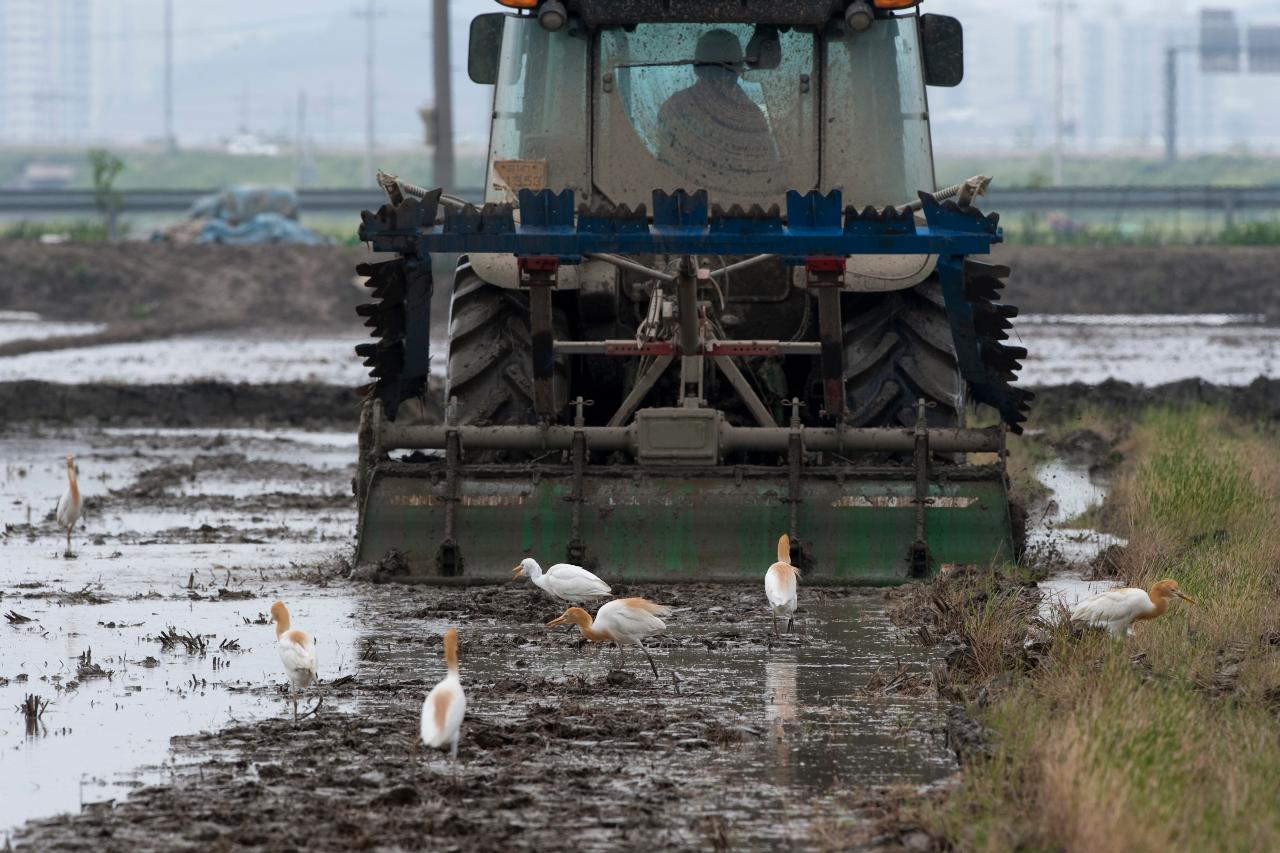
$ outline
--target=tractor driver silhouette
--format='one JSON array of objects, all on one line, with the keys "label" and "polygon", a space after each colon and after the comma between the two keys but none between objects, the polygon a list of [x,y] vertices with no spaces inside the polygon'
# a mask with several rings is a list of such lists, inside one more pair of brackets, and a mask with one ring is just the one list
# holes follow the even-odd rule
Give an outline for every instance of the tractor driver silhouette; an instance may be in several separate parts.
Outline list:
[{"label": "tractor driver silhouette", "polygon": [[667,98],[658,112],[657,158],[680,172],[698,188],[721,185],[727,175],[747,194],[766,187],[779,176],[779,158],[765,114],[739,85],[739,75],[744,63],[744,54],[738,39],[731,31],[717,28],[704,33],[697,42],[694,57],[695,83]]}]

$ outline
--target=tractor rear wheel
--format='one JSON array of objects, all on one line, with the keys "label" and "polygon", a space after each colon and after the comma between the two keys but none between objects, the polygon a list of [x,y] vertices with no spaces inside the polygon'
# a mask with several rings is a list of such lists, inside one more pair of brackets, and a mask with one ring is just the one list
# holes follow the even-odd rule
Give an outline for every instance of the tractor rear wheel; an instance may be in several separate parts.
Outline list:
[{"label": "tractor rear wheel", "polygon": [[942,293],[938,282],[932,278],[912,288],[884,293],[844,295],[842,304],[846,402],[853,426],[914,426],[917,400],[923,398],[933,405],[926,416],[930,427],[964,426],[966,400],[965,385],[960,375]]},{"label": "tractor rear wheel", "polygon": [[[480,279],[464,255],[455,271],[450,309],[445,402],[456,396],[458,400],[458,423],[466,425],[518,425],[534,423],[531,339],[528,298],[524,292],[498,287]],[[568,400],[568,372],[565,357],[556,358],[554,385],[557,412],[562,412]],[[553,322],[555,338],[566,338],[567,322],[563,311],[556,307]]]}]

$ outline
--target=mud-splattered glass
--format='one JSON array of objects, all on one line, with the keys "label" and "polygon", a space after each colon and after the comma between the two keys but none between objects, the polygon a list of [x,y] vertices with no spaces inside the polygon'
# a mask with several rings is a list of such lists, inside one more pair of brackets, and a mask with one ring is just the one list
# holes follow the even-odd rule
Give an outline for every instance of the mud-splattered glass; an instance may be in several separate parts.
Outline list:
[{"label": "mud-splattered glass", "polygon": [[[814,78],[816,36],[798,31],[760,33],[753,25],[640,24],[631,29],[605,29],[600,32],[595,87],[594,177],[597,188],[613,201],[647,201],[652,189],[707,189],[715,203],[781,202],[786,188],[810,189],[818,184],[817,91]],[[773,60],[759,61],[762,52]]]},{"label": "mud-splattered glass", "polygon": [[894,19],[880,19],[866,32],[826,39],[824,54],[822,188],[842,188],[845,202],[859,206],[900,204],[913,200],[918,190],[935,190],[933,161],[917,17],[913,15]]},{"label": "mud-splattered glass", "polygon": [[589,125],[588,41],[585,35],[570,29],[552,33],[541,28],[533,17],[507,17],[503,37],[499,77],[495,89],[486,198],[490,201],[515,201],[515,191],[521,188],[573,189],[579,200],[591,194],[588,157]]}]

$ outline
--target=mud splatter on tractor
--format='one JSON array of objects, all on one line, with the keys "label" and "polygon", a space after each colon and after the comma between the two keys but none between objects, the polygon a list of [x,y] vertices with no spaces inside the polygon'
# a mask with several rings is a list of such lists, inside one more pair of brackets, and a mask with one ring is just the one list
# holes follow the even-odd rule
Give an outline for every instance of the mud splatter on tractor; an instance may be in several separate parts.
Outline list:
[{"label": "mud splatter on tractor", "polygon": [[[608,569],[611,577],[652,580],[757,579],[779,533],[790,532],[808,582],[891,583],[932,573],[943,562],[987,564],[1013,555],[1004,463],[1005,431],[1019,432],[1031,394],[1012,385],[1024,351],[1004,344],[1017,309],[996,303],[1009,270],[974,260],[1002,238],[997,219],[972,206],[989,181],[981,177],[935,193],[925,85],[955,85],[963,74],[960,24],[901,3],[787,2],[774,3],[569,0],[542,3],[525,15],[481,15],[473,24],[469,68],[476,82],[496,84],[485,204],[479,208],[383,175],[390,202],[364,218],[359,234],[374,250],[399,256],[363,267],[377,301],[360,309],[378,340],[358,347],[376,381],[363,413],[360,435],[358,563],[371,566],[393,551],[400,579],[439,582],[504,579],[521,552]],[[452,289],[445,423],[420,418],[428,371],[432,252],[462,253]],[[968,428],[965,413],[972,402],[990,405],[1000,416],[996,427]]]}]

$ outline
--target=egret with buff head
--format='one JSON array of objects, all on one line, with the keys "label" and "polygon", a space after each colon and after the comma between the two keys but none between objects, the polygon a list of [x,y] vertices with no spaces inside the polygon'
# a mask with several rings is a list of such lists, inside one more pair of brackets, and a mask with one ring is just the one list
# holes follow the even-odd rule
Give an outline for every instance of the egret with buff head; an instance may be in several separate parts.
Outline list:
[{"label": "egret with buff head", "polygon": [[578,626],[583,637],[592,642],[601,643],[613,642],[619,650],[619,669],[624,661],[624,645],[637,644],[651,665],[655,678],[659,678],[657,667],[644,644],[644,639],[664,632],[666,627],[661,617],[670,616],[671,608],[641,598],[635,597],[610,601],[601,606],[594,619],[584,610],[579,607],[570,607],[559,617],[547,623],[548,628],[572,622]]},{"label": "egret with buff head", "polygon": [[531,558],[526,558],[512,570],[513,579],[526,576],[549,596],[555,600],[575,604],[579,604],[611,595],[611,589],[609,585],[593,573],[579,566],[561,563],[553,565],[544,573],[537,561]]},{"label": "egret with buff head", "polygon": [[1106,628],[1115,638],[1133,634],[1133,622],[1157,618],[1165,613],[1171,600],[1176,597],[1193,604],[1194,600],[1180,590],[1177,581],[1170,579],[1158,581],[1149,591],[1138,588],[1120,588],[1109,590],[1078,603],[1071,610],[1071,619],[1092,626]]},{"label": "egret with buff head", "polygon": [[779,636],[778,621],[780,617],[787,619],[787,632],[790,633],[798,601],[798,582],[801,572],[790,563],[790,538],[785,532],[778,540],[777,549],[777,561],[767,569],[764,583],[766,596],[773,614],[774,635]]},{"label": "egret with buff head", "polygon": [[298,722],[298,707],[297,692],[307,687],[315,681],[317,669],[317,655],[312,637],[304,630],[292,628],[289,611],[283,601],[277,601],[272,605],[270,622],[276,624],[277,648],[290,685],[290,697],[293,702],[294,722]]},{"label": "egret with buff head", "polygon": [[75,556],[71,550],[71,533],[80,516],[82,507],[82,497],[78,487],[75,463],[73,454],[66,454],[66,469],[68,481],[67,487],[57,504],[56,515],[57,522],[66,532],[66,548],[64,552],[64,558],[71,558]]},{"label": "egret with buff head", "polygon": [[447,672],[446,676],[431,689],[424,702],[421,715],[421,735],[424,745],[433,748],[449,747],[450,762],[456,761],[460,727],[465,715],[466,701],[459,674],[458,645],[458,631],[451,627],[444,634],[443,643]]}]

